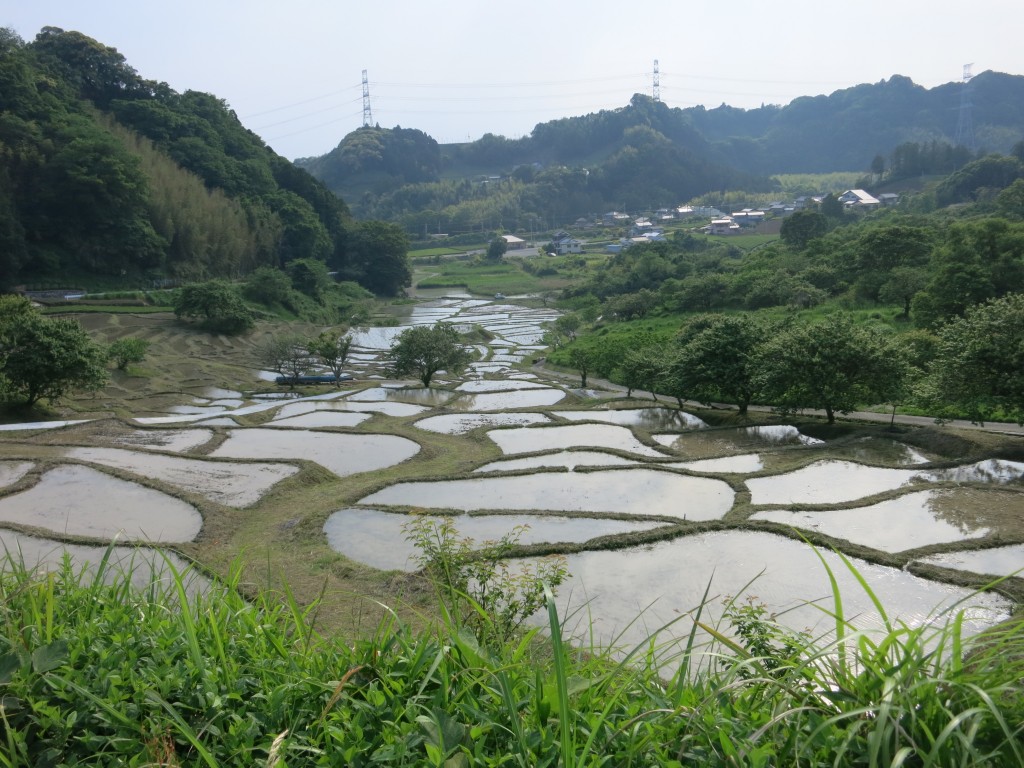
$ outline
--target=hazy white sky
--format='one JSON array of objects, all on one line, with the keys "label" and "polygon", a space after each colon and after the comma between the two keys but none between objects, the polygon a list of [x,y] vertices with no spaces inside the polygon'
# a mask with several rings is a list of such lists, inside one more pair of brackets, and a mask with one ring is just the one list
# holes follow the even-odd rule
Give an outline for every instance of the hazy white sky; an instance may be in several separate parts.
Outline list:
[{"label": "hazy white sky", "polygon": [[418,128],[443,143],[475,139],[488,132],[513,137],[527,135],[538,122],[625,106],[634,92],[652,94],[654,61],[659,60],[660,99],[672,107],[778,104],[900,74],[928,87],[962,79],[963,64],[972,63],[974,75],[986,70],[1024,74],[1024,3],[1019,0],[973,0],[969,5],[938,0],[860,0],[849,2],[739,0],[723,3],[685,1],[634,3],[605,0],[358,0],[0,0],[0,25],[11,27],[29,42],[44,25],[79,31],[121,52],[142,77],[167,82],[175,91],[203,90],[226,100],[246,125],[287,158],[325,154],[362,123],[362,70],[367,70],[373,121],[384,127]]}]

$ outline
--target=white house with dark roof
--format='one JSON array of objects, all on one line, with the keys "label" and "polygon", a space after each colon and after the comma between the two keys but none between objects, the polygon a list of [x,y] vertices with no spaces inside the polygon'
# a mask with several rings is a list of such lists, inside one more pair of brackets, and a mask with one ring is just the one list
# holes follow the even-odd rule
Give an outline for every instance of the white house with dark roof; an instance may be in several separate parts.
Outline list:
[{"label": "white house with dark roof", "polygon": [[570,234],[563,231],[558,233],[552,238],[551,245],[553,250],[557,255],[578,254],[583,252],[584,241],[574,238]]}]

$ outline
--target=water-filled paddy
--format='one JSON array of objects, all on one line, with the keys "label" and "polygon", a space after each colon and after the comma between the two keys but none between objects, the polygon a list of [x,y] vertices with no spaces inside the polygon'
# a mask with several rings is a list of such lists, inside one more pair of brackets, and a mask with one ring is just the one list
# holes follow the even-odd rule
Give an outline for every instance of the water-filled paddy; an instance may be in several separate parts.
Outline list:
[{"label": "water-filled paddy", "polygon": [[692,520],[719,520],[733,505],[734,491],[721,480],[688,476],[649,469],[626,469],[588,472],[548,472],[525,476],[482,478],[433,482],[403,482],[388,487],[360,500],[361,505],[391,505],[467,511],[484,510],[538,510],[558,512],[599,512],[670,517]]},{"label": "water-filled paddy", "polygon": [[[338,511],[329,517],[324,527],[329,546],[349,558],[375,568],[390,570],[415,570],[419,567],[416,561],[417,550],[407,539],[403,529],[411,520],[409,515],[377,510],[352,508]],[[470,537],[478,545],[499,539],[520,526],[528,526],[518,538],[518,543],[524,545],[542,542],[584,542],[597,537],[647,530],[659,526],[656,522],[626,521],[609,518],[586,518],[551,516],[513,515],[461,515],[454,519],[460,538]],[[441,516],[426,516],[432,520],[441,521]]]},{"label": "water-filled paddy", "polygon": [[0,488],[15,484],[31,470],[34,465],[30,462],[4,461],[0,461]]},{"label": "water-filled paddy", "polygon": [[352,402],[369,402],[392,401],[415,404],[425,406],[436,406],[443,405],[455,395],[449,390],[434,388],[398,387],[386,387],[382,386],[361,390],[348,396],[347,401]]},{"label": "water-filled paddy", "polygon": [[764,469],[764,460],[760,454],[742,454],[730,456],[682,462],[675,462],[665,465],[692,471],[706,473],[728,473],[745,474],[758,472]]},{"label": "water-filled paddy", "polygon": [[546,423],[550,422],[549,417],[539,413],[518,412],[514,413],[485,413],[445,414],[424,418],[415,423],[418,428],[437,433],[446,434],[464,434],[481,427],[510,426],[519,426]]},{"label": "water-filled paddy", "polygon": [[577,450],[579,451],[561,451],[523,458],[502,460],[491,462],[476,469],[476,473],[504,471],[529,470],[548,467],[563,467],[571,470],[578,466],[635,466],[641,464],[641,461],[628,459],[612,454],[595,451]]},{"label": "water-filled paddy", "polygon": [[505,455],[582,447],[616,449],[642,456],[665,458],[665,454],[640,442],[628,428],[603,424],[578,424],[580,425],[533,427],[514,429],[495,430],[487,433]]},{"label": "water-filled paddy", "polygon": [[[691,629],[690,613],[699,606],[706,586],[711,582],[710,603],[701,620],[713,623],[722,613],[722,598],[751,596],[787,625],[796,630],[810,629],[814,637],[834,629],[834,620],[807,601],[815,601],[826,611],[832,609],[829,581],[818,555],[807,545],[770,534],[746,531],[726,531],[689,536],[645,546],[612,551],[592,551],[568,555],[569,580],[562,585],[558,601],[567,628],[586,644],[591,627],[598,643],[626,648],[643,642],[654,629],[675,621],[665,635],[683,643]],[[853,559],[854,566],[882,601],[891,619],[898,619],[912,627],[942,619],[939,609],[965,599],[964,634],[973,634],[1009,616],[1010,602],[996,595],[972,595],[970,590],[924,580],[902,571]],[[859,629],[878,629],[882,625],[871,601],[853,575],[834,553],[820,552],[836,576],[846,615]]]},{"label": "water-filled paddy", "polygon": [[403,402],[386,400],[382,401],[356,401],[346,400],[346,401],[333,404],[335,408],[366,413],[378,413],[388,416],[399,418],[418,415],[426,412],[430,409],[426,406]]},{"label": "water-filled paddy", "polygon": [[910,483],[967,482],[1002,484],[1020,482],[1024,473],[1024,463],[993,460],[944,469],[924,470],[872,467],[845,461],[826,460],[820,461],[792,472],[770,477],[749,479],[747,483],[753,504],[837,504],[900,488]]},{"label": "water-filled paddy", "polygon": [[269,459],[306,459],[320,464],[339,477],[388,467],[402,462],[419,452],[421,446],[410,440],[397,436],[373,434],[348,434],[321,432],[306,430],[281,430],[261,428],[230,430],[227,440],[209,455],[230,458]]},{"label": "water-filled paddy", "polygon": [[752,515],[751,519],[777,522],[800,528],[819,531],[828,535],[884,551],[895,552],[925,546],[982,537],[990,532],[987,527],[951,521],[942,518],[940,500],[945,498],[948,504],[957,506],[956,491],[927,490],[910,493],[869,506],[850,509],[808,512],[803,511],[767,510]]},{"label": "water-filled paddy", "polygon": [[8,565],[6,557],[12,557],[14,562],[31,570],[57,571],[62,567],[65,557],[69,558],[72,571],[76,574],[82,573],[95,577],[100,563],[106,558],[103,574],[104,582],[111,583],[128,577],[135,589],[144,590],[158,582],[169,587],[175,579],[174,571],[178,572],[187,595],[204,592],[209,588],[210,580],[193,568],[189,562],[172,552],[144,547],[71,544],[0,529],[0,571]]},{"label": "water-filled paddy", "polygon": [[688,458],[707,458],[729,453],[742,453],[754,450],[787,446],[822,446],[823,442],[803,434],[795,427],[788,425],[768,425],[766,426],[705,430],[681,435],[675,434],[653,435],[654,440]]},{"label": "water-filled paddy", "polygon": [[190,542],[201,529],[202,519],[198,511],[190,504],[152,489],[116,478],[85,466],[67,465],[57,467],[44,473],[37,484],[29,489],[0,499],[0,521],[48,530],[58,535],[80,536],[108,540],[119,535],[126,540],[161,542]]},{"label": "water-filled paddy", "polygon": [[475,394],[464,394],[449,403],[449,407],[457,410],[468,411],[492,411],[521,408],[532,408],[548,406],[559,402],[567,396],[563,390],[549,387],[536,389],[519,389],[501,392],[491,392]]},{"label": "water-filled paddy", "polygon": [[185,452],[207,443],[213,436],[212,430],[206,429],[153,429],[151,430],[134,430],[125,434],[116,436],[113,440],[116,444],[138,448],[176,452]]},{"label": "water-filled paddy", "polygon": [[213,461],[137,452],[123,449],[82,447],[68,449],[65,455],[78,460],[124,470],[141,476],[153,478],[195,493],[216,502],[233,507],[245,507],[256,503],[273,485],[298,472],[298,467],[282,463],[233,462]]},{"label": "water-filled paddy", "polygon": [[371,414],[345,412],[334,410],[319,409],[308,413],[282,418],[275,418],[268,426],[275,427],[298,428],[349,428],[354,427],[371,418]]},{"label": "water-filled paddy", "polygon": [[932,470],[921,474],[922,478],[930,481],[964,483],[971,482],[1001,484],[1020,482],[1024,477],[1024,463],[995,459],[991,459],[971,464],[944,469]]},{"label": "water-filled paddy", "polygon": [[918,473],[912,470],[866,466],[850,462],[826,460],[817,462],[792,472],[768,477],[750,479],[746,481],[753,504],[840,504],[899,488],[910,483],[917,477]]},{"label": "water-filled paddy", "polygon": [[830,455],[835,458],[843,458],[865,463],[905,466],[927,463],[935,458],[911,446],[895,440],[873,436],[855,438],[844,445],[834,445],[830,447]]},{"label": "water-filled paddy", "polygon": [[548,389],[547,385],[534,381],[530,381],[510,379],[486,379],[464,382],[457,387],[456,391],[478,393],[533,389]]},{"label": "water-filled paddy", "polygon": [[704,421],[691,414],[673,409],[657,407],[646,408],[607,410],[598,409],[567,411],[557,411],[553,414],[569,421],[599,421],[629,427],[637,427],[647,430],[696,429],[708,427]]},{"label": "water-filled paddy", "polygon": [[1014,574],[1018,576],[1024,575],[1024,543],[978,550],[944,553],[921,558],[919,562],[947,568],[998,577]]}]

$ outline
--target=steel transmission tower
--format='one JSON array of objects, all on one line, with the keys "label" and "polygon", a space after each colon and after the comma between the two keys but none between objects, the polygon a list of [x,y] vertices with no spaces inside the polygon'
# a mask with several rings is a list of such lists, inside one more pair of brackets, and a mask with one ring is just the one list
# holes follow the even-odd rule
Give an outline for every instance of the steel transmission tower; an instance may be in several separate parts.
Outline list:
[{"label": "steel transmission tower", "polygon": [[368,127],[372,126],[373,122],[370,101],[369,89],[367,71],[365,68],[362,72],[362,86],[363,108],[363,126]]},{"label": "steel transmission tower", "polygon": [[973,127],[971,89],[970,82],[972,78],[971,70],[972,64],[964,64],[963,69],[963,82],[961,93],[958,124],[956,135],[956,144],[967,148],[973,153],[977,150]]},{"label": "steel transmission tower", "polygon": [[660,101],[660,85],[659,62],[656,58],[654,61],[653,78],[653,99],[656,103]]}]

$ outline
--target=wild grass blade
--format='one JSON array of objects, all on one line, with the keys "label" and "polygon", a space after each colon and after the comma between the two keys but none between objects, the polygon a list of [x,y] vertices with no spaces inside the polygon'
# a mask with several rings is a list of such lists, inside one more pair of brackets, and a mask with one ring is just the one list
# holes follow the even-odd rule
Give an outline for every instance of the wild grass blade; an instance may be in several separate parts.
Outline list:
[{"label": "wild grass blade", "polygon": [[550,588],[545,585],[544,589],[553,654],[553,660],[559,708],[560,752],[563,766],[567,768],[575,764],[575,750],[568,690],[568,676],[566,668],[566,656],[562,641],[561,630],[554,595]]},{"label": "wild grass blade", "polygon": [[147,699],[157,704],[167,712],[176,726],[178,731],[191,745],[200,756],[209,768],[219,768],[219,764],[215,757],[205,746],[194,731],[182,717],[175,707],[161,697],[154,691],[147,691],[145,695]]}]

